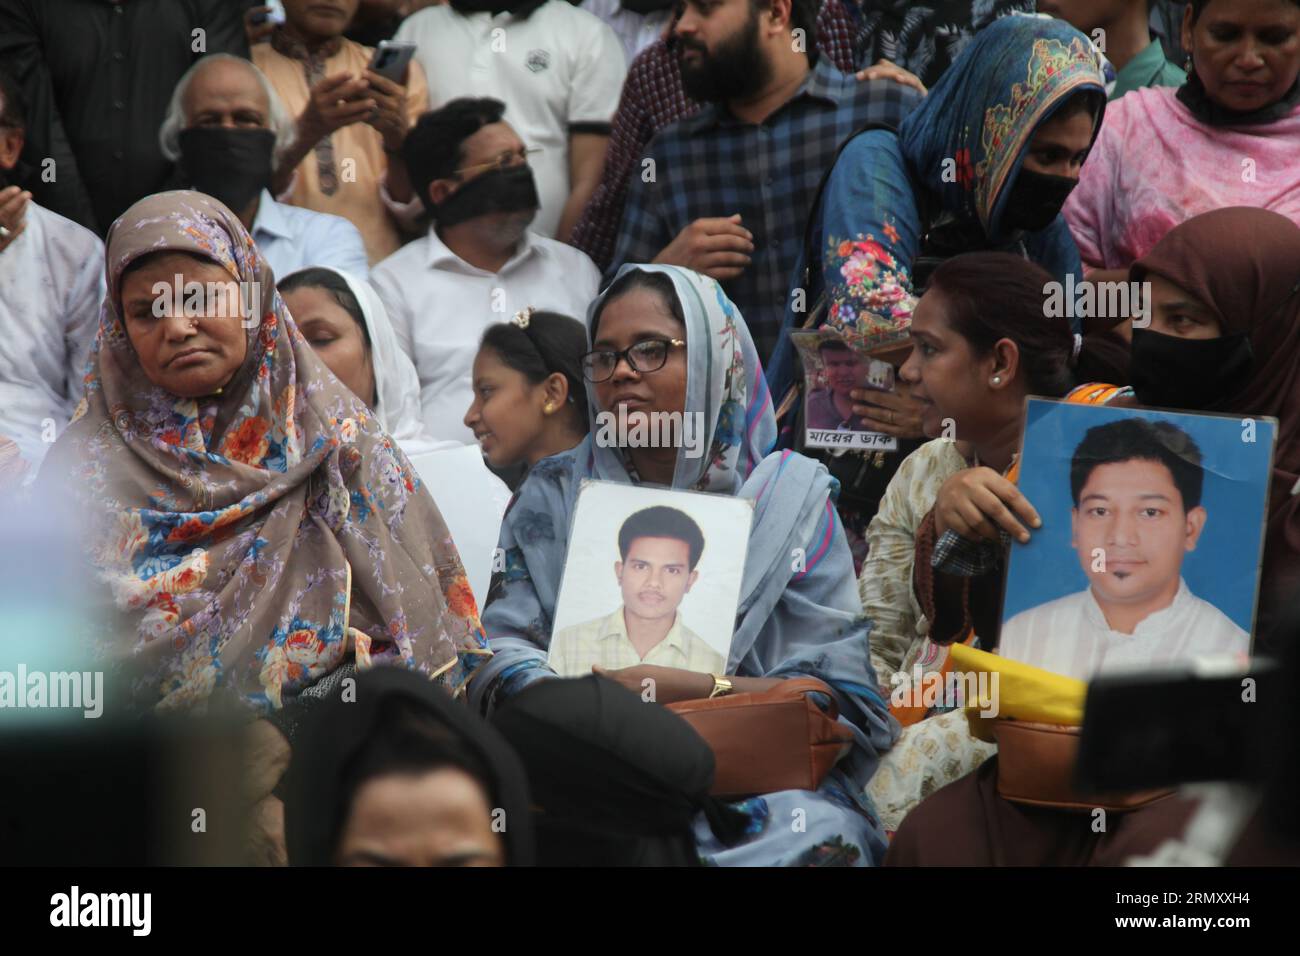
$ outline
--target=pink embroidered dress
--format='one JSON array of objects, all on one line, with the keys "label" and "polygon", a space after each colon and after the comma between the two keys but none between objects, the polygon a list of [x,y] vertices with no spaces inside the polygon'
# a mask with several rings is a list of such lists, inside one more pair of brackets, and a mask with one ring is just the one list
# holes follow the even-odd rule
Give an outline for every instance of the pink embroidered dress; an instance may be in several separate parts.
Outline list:
[{"label": "pink embroidered dress", "polygon": [[1174,226],[1202,213],[1225,207],[1248,206],[1276,211],[1300,225],[1300,106],[1276,122],[1254,126],[1212,127],[1199,120],[1178,98],[1175,88],[1147,88],[1133,91],[1107,107],[1102,129],[1077,186],[1063,210],[1086,268],[1124,268],[1148,253]]}]

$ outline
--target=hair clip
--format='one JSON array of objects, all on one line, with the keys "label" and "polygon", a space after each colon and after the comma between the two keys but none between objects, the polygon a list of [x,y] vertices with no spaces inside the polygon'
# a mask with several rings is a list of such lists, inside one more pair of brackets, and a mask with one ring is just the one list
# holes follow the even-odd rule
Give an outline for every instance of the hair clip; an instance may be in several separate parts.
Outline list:
[{"label": "hair clip", "polygon": [[528,328],[533,314],[535,310],[531,305],[522,310],[516,312],[512,319],[513,324],[524,330]]}]

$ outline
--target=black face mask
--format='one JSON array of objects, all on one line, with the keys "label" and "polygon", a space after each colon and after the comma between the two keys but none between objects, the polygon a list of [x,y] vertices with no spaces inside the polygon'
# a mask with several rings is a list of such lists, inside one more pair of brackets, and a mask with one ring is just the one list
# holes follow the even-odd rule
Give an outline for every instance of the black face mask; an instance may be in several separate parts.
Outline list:
[{"label": "black face mask", "polygon": [[1132,334],[1130,381],[1138,400],[1144,405],[1196,411],[1211,410],[1243,388],[1255,364],[1253,350],[1247,333],[1239,333],[1211,339],[1190,339],[1154,332],[1148,329],[1134,328]]},{"label": "black face mask", "polygon": [[1055,220],[1077,183],[1076,179],[1040,173],[1022,167],[1008,198],[1003,217],[1003,224],[1008,229],[1035,232],[1045,229]]},{"label": "black face mask", "polygon": [[491,170],[470,180],[435,208],[434,217],[438,226],[446,228],[489,213],[512,213],[537,210],[540,203],[531,167],[524,165],[510,168]]},{"label": "black face mask", "polygon": [[180,131],[181,166],[192,188],[216,198],[238,216],[271,183],[273,175],[273,157],[276,135],[270,129],[237,129],[213,127],[195,127]]}]

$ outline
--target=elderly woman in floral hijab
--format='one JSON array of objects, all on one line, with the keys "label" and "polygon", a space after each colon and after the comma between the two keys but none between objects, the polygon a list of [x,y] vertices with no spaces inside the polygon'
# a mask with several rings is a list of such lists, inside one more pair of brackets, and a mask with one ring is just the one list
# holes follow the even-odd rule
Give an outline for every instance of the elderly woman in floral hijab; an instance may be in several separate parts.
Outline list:
[{"label": "elderly woman in floral hijab", "polygon": [[486,654],[486,644],[456,548],[427,489],[370,410],[335,378],[298,331],[276,290],[273,274],[237,218],[221,203],[196,192],[166,192],[138,201],[115,223],[107,238],[107,294],[86,380],[86,396],[41,475],[59,482],[86,512],[86,552],[117,613],[104,614],[109,655],[132,661],[129,683],[135,705],[166,711],[199,709],[216,696],[266,715],[332,684],[349,667],[389,661],[419,670],[459,694],[465,678],[464,655]]}]

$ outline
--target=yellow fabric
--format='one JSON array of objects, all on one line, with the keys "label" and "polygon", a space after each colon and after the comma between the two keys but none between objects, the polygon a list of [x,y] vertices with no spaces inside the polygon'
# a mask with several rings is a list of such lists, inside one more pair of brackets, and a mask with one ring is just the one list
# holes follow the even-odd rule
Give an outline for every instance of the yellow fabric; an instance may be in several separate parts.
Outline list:
[{"label": "yellow fabric", "polygon": [[[960,644],[953,644],[949,651],[954,671],[997,674],[997,701],[971,700],[967,702],[966,711],[973,735],[982,740],[994,741],[990,721],[994,719],[1012,719],[1066,726],[1082,726],[1087,685],[1084,681],[1056,674],[1016,661]],[[997,706],[997,718],[980,717],[980,710],[990,710],[993,703]]]}]

